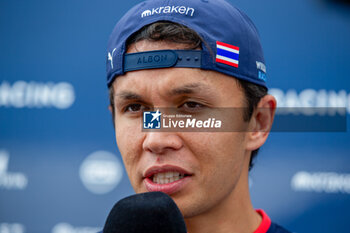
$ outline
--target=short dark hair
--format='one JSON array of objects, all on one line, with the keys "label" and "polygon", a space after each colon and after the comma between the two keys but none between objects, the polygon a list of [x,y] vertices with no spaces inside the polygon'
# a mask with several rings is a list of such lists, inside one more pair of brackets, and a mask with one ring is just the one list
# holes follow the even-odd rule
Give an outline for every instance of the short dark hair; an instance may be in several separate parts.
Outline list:
[{"label": "short dark hair", "polygon": [[[186,45],[186,49],[196,49],[201,48],[203,43],[205,46],[205,41],[193,30],[185,26],[180,24],[167,21],[160,21],[155,23],[145,26],[135,33],[128,39],[126,43],[126,47],[127,47],[137,42],[142,40],[157,41],[163,41],[176,43]],[[267,88],[254,84],[250,82],[239,79],[235,79],[244,92],[246,101],[247,107],[244,113],[244,121],[248,121],[251,119],[253,112],[260,100],[263,96],[267,95]],[[114,105],[114,92],[112,84],[109,89],[109,93],[110,105],[112,109],[113,124],[115,112]],[[252,150],[249,166],[250,171],[254,164],[254,160],[258,154],[259,148],[253,151]]]}]

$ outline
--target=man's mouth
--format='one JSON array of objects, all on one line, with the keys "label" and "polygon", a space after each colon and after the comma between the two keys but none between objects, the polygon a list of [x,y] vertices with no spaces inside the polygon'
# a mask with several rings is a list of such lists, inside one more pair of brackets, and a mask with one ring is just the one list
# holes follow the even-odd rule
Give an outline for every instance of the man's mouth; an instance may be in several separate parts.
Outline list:
[{"label": "man's mouth", "polygon": [[144,177],[144,185],[148,191],[159,191],[164,192],[170,195],[175,192],[179,191],[184,188],[186,184],[190,182],[193,175],[186,171],[181,168],[172,166],[165,166],[161,167],[153,167],[148,169]]},{"label": "man's mouth", "polygon": [[187,174],[176,172],[165,172],[163,173],[157,173],[155,174],[151,177],[149,178],[154,182],[152,183],[159,184],[166,184],[174,182],[184,178],[185,176],[189,176]]}]

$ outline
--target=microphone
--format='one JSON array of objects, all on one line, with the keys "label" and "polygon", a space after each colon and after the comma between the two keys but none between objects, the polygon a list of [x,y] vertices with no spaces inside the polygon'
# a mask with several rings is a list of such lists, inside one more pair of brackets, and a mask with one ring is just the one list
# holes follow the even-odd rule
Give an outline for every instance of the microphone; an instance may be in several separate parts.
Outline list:
[{"label": "microphone", "polygon": [[133,195],[122,199],[115,204],[108,216],[103,229],[103,233],[187,233],[186,227],[183,216],[175,203],[167,194],[160,192],[150,192]]}]

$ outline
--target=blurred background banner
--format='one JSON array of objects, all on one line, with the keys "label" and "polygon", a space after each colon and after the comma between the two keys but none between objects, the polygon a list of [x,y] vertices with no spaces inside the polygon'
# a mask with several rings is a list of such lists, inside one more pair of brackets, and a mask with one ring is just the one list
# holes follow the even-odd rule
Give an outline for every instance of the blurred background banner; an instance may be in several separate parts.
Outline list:
[{"label": "blurred background banner", "polygon": [[[101,229],[109,211],[117,200],[133,193],[115,142],[112,121],[108,109],[108,93],[105,80],[106,47],[108,38],[115,24],[125,12],[140,1],[51,0],[43,1],[36,0],[24,1],[0,0],[0,233],[92,233]],[[232,3],[247,13],[259,29],[267,63],[269,92],[277,97],[279,107],[345,107],[348,121],[350,113],[350,7],[348,1],[310,0],[279,1],[271,0],[259,1],[231,0]],[[259,154],[255,166],[250,175],[250,185],[254,206],[265,210],[272,219],[294,232],[321,233],[349,233],[350,205],[350,134],[348,125],[346,132],[273,132]]]}]

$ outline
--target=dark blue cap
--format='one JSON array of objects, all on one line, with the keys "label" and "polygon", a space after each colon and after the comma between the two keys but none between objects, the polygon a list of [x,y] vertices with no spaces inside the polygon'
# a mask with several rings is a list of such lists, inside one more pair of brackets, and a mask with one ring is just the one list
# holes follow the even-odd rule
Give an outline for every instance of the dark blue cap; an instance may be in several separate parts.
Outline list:
[{"label": "dark blue cap", "polygon": [[[253,23],[247,15],[223,0],[149,0],[140,3],[127,12],[116,25],[110,37],[108,45],[107,64],[107,83],[109,87],[116,77],[130,71],[146,69],[173,67],[192,67],[215,71],[260,85],[266,87],[266,67],[262,48],[257,30]],[[126,42],[129,37],[143,27],[158,21],[170,21],[184,25],[194,30],[201,36],[204,41],[201,51],[195,50],[162,50],[129,54],[126,54]]]}]

